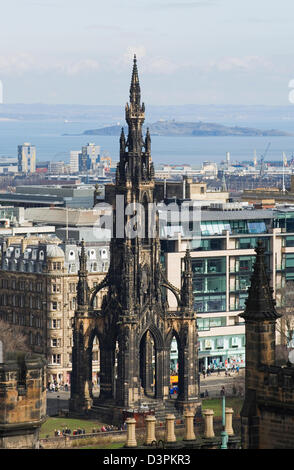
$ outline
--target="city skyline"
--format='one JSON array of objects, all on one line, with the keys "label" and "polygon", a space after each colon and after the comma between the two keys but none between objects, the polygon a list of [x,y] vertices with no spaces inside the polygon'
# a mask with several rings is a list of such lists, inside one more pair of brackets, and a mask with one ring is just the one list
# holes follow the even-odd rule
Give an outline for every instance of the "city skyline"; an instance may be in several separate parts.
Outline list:
[{"label": "city skyline", "polygon": [[289,14],[291,6],[290,0],[285,0],[277,6],[276,2],[260,0],[258,5],[251,0],[245,3],[224,0],[188,1],[162,0],[158,2],[126,0],[123,4],[115,0],[110,0],[107,4],[91,0],[81,1],[24,1],[14,0],[2,10],[1,41],[5,46],[0,49],[0,79],[3,83],[3,103],[35,103],[120,104],[127,101],[122,83],[128,83],[128,64],[135,52],[144,78],[145,101],[151,104],[270,104],[282,105],[289,104],[289,84],[293,78],[291,65],[293,57],[291,47],[293,36]]}]

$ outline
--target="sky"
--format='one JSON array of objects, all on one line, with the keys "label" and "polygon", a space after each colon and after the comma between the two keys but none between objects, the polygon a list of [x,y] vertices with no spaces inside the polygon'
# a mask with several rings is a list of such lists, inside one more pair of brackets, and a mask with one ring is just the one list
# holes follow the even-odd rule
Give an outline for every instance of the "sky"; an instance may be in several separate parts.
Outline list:
[{"label": "sky", "polygon": [[290,81],[294,79],[294,55],[293,0],[175,0],[10,0],[2,3],[0,19],[0,80],[3,85],[3,103],[27,103],[120,105],[128,101],[128,96],[133,54],[137,55],[140,80],[144,103],[154,105],[201,104],[219,105],[230,104],[289,105]]}]

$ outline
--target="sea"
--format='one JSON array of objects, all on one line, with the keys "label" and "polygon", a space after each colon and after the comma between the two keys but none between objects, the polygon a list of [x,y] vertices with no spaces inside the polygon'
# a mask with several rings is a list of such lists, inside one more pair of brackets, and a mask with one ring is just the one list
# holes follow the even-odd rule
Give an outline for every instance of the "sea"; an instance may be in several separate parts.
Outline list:
[{"label": "sea", "polygon": [[[61,120],[0,120],[0,157],[17,157],[17,145],[29,142],[36,146],[37,162],[48,161],[60,161],[69,162],[70,150],[80,150],[82,146],[90,142],[101,146],[101,153],[110,156],[114,162],[119,159],[119,136],[93,136],[81,135],[85,130],[99,128],[97,121],[72,122]],[[270,143],[266,156],[266,160],[282,160],[283,151],[289,159],[294,153],[294,136],[277,136],[261,137],[237,136],[181,137],[151,136],[152,159],[156,165],[165,164],[179,165],[183,164],[198,165],[205,161],[220,162],[226,158],[226,152],[230,152],[231,163],[247,160],[252,160],[255,152],[258,159],[263,154]]]}]

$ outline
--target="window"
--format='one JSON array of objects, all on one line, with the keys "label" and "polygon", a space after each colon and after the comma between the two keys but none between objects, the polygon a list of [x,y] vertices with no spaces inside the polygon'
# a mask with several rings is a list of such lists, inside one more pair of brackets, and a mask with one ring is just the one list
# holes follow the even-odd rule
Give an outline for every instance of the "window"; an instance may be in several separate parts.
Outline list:
[{"label": "window", "polygon": [[61,364],[61,355],[59,354],[52,354],[52,364]]},{"label": "window", "polygon": [[194,296],[194,307],[197,312],[201,313],[218,312],[222,312],[226,310],[226,295],[205,295],[201,296],[196,294]]},{"label": "window", "polygon": [[52,268],[54,271],[57,270],[61,270],[61,262],[53,262],[52,264]]},{"label": "window", "polygon": [[55,301],[53,301],[52,304],[52,310],[58,310],[58,303]]},{"label": "window", "polygon": [[204,346],[206,350],[212,349],[212,341],[209,339],[210,340],[206,339],[204,341]]},{"label": "window", "polygon": [[251,233],[265,233],[266,231],[266,226],[264,222],[248,222],[248,232]]},{"label": "window", "polygon": [[61,326],[61,320],[59,319],[51,319],[53,320],[49,321],[49,327],[53,329],[59,329]]},{"label": "window", "polygon": [[216,343],[217,350],[218,349],[223,349],[224,347],[224,339],[222,338],[217,338]]},{"label": "window", "polygon": [[204,273],[205,266],[204,265],[204,260],[192,260],[192,269],[194,273]]},{"label": "window", "polygon": [[240,341],[238,337],[232,337],[231,340],[231,347],[234,348],[238,348],[240,344]]},{"label": "window", "polygon": [[61,339],[59,338],[52,338],[51,341],[51,346],[54,347],[61,347]]}]

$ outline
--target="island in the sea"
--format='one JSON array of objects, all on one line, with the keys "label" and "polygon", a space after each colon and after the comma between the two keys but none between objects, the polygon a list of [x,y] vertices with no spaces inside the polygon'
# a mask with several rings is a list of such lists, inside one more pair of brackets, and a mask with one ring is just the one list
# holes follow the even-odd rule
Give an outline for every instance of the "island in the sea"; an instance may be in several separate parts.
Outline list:
[{"label": "island in the sea", "polygon": [[[198,122],[177,122],[173,120],[171,121],[159,121],[147,125],[143,130],[144,132],[148,126],[149,128],[150,134],[154,136],[291,136],[292,134],[274,129],[268,130],[262,130],[254,128],[236,126],[232,127],[214,123]],[[118,136],[121,132],[122,126],[118,125],[115,125],[84,131],[82,135]],[[125,132],[128,130],[124,127]]]}]

